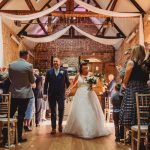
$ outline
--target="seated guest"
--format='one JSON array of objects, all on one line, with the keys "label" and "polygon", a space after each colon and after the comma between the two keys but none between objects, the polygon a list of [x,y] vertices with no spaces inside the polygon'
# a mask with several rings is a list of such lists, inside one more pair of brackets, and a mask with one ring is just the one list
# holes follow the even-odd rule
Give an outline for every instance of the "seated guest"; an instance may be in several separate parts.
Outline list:
[{"label": "seated guest", "polygon": [[111,99],[113,107],[113,117],[115,128],[115,134],[116,138],[115,141],[118,142],[120,141],[120,132],[119,119],[119,115],[121,108],[121,101],[122,101],[120,97],[120,91],[119,93],[120,88],[120,84],[116,84],[115,89],[115,91],[112,96]]}]

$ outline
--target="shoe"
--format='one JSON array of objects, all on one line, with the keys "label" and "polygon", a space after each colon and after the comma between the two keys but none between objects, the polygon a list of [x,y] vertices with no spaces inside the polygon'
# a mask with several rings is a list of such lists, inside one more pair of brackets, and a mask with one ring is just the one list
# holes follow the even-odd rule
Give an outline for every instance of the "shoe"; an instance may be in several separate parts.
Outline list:
[{"label": "shoe", "polygon": [[126,140],[125,138],[125,144],[131,144],[131,138],[129,136]]},{"label": "shoe", "polygon": [[40,125],[41,124],[36,124],[36,127],[39,127]]},{"label": "shoe", "polygon": [[116,138],[115,141],[116,142],[120,142],[120,138]]},{"label": "shoe", "polygon": [[27,126],[24,126],[24,128],[25,132],[29,132],[33,130],[29,127]]},{"label": "shoe", "polygon": [[52,135],[56,134],[56,129],[52,129],[51,133]]},{"label": "shoe", "polygon": [[62,126],[59,126],[58,130],[60,131],[58,132],[62,132],[63,128]]},{"label": "shoe", "polygon": [[18,143],[23,143],[27,142],[27,139],[20,139],[19,138]]}]

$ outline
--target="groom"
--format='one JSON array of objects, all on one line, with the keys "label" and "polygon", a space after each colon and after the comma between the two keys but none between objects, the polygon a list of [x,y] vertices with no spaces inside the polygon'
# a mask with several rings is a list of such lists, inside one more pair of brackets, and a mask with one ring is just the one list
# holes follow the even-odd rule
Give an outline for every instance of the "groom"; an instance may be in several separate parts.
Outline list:
[{"label": "groom", "polygon": [[53,63],[53,68],[47,71],[45,80],[44,89],[44,98],[46,99],[48,94],[48,99],[51,111],[51,121],[52,129],[51,134],[56,134],[56,116],[57,118],[56,109],[56,104],[58,104],[59,121],[58,126],[59,124],[58,128],[59,132],[62,132],[62,124],[64,112],[64,107],[65,91],[66,87],[70,87],[68,86],[70,85],[68,76],[67,71],[60,67],[61,63],[59,58],[54,58]]}]

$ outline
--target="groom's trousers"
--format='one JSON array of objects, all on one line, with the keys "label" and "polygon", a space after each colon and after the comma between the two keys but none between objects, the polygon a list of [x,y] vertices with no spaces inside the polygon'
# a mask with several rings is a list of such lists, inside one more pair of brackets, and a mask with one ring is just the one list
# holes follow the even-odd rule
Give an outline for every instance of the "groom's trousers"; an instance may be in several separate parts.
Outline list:
[{"label": "groom's trousers", "polygon": [[51,111],[51,121],[52,129],[56,129],[56,125],[57,113],[57,109],[56,111],[57,107],[57,103],[58,105],[58,110],[59,122],[58,123],[59,127],[62,126],[63,119],[64,113],[64,98],[62,97],[57,97],[53,98],[55,97],[50,97],[49,99],[49,103]]}]

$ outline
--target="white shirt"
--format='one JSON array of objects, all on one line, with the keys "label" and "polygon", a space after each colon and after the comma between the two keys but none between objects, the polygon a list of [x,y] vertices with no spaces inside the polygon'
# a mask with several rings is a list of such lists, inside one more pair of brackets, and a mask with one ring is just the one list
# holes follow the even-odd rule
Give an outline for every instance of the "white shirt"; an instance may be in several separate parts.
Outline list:
[{"label": "white shirt", "polygon": [[58,76],[60,69],[61,68],[56,69],[55,67],[54,69],[55,75]]}]

